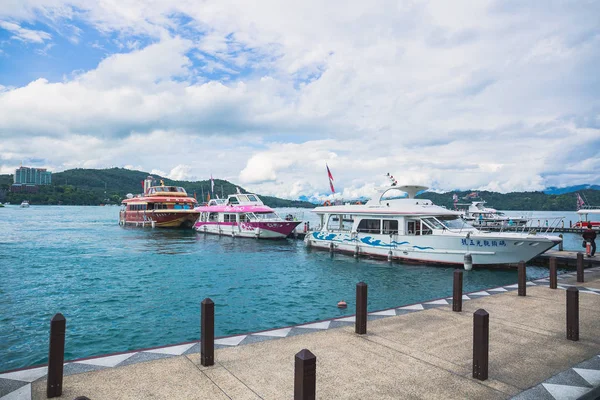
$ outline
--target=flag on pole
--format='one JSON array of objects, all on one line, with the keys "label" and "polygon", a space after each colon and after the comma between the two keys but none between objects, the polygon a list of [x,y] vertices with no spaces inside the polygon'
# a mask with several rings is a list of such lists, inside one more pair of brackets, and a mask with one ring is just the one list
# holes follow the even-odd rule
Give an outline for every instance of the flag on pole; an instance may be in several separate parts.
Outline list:
[{"label": "flag on pole", "polygon": [[335,190],[333,184],[334,179],[327,164],[326,165],[327,170],[329,181],[329,182],[332,193],[335,193]]},{"label": "flag on pole", "polygon": [[214,193],[214,181],[211,173],[211,179],[210,177],[211,183],[211,193],[215,194]]},{"label": "flag on pole", "polygon": [[578,192],[577,195],[577,210],[581,209],[585,204],[585,203],[579,194]]}]

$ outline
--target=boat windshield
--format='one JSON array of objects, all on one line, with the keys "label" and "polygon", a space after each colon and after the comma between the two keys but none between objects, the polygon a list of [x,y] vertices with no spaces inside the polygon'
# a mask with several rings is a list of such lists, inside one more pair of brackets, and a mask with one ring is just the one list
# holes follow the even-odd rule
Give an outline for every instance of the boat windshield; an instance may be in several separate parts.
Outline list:
[{"label": "boat windshield", "polygon": [[457,229],[459,230],[464,229],[473,228],[471,225],[466,222],[461,218],[457,216],[451,216],[453,217],[440,218],[440,222],[444,224],[448,229]]},{"label": "boat windshield", "polygon": [[423,218],[422,221],[432,229],[437,229],[442,230],[446,228],[442,223],[435,218],[431,217],[432,218]]},{"label": "boat windshield", "polygon": [[276,213],[272,212],[255,212],[254,215],[258,220],[270,220],[279,219],[278,215]]}]

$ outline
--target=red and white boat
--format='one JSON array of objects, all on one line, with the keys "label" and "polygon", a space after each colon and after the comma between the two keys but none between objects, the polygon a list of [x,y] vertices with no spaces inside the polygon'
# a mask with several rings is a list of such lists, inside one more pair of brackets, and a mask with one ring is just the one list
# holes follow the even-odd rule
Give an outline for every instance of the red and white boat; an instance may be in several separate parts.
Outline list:
[{"label": "red and white boat", "polygon": [[265,205],[256,194],[239,194],[229,195],[227,199],[211,199],[207,205],[198,207],[194,209],[201,214],[193,227],[199,232],[237,237],[244,237],[268,239],[286,238],[302,221],[290,213],[284,219],[275,213],[273,209]]},{"label": "red and white boat", "polygon": [[150,176],[144,181],[144,194],[136,196],[129,195],[122,203],[123,208],[120,212],[119,223],[122,225],[129,225],[166,228],[192,228],[200,213],[194,209],[198,204],[195,198],[188,196],[186,192],[182,187],[172,186],[165,186],[161,180],[161,186],[152,186],[154,178]]},{"label": "red and white boat", "polygon": [[580,228],[584,229],[587,228],[588,224],[591,224],[594,229],[600,229],[600,207],[587,207],[581,209],[577,211],[579,217],[579,221],[572,226],[575,228]]}]

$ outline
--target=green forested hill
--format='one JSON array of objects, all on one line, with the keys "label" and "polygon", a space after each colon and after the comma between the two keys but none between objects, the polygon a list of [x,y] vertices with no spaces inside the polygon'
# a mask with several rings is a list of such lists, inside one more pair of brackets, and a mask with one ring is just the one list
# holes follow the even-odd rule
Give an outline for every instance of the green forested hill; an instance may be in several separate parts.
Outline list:
[{"label": "green forested hill", "polygon": [[[142,182],[150,173],[119,168],[112,168],[108,169],[75,169],[52,174],[53,185],[39,187],[38,193],[11,193],[7,190],[13,182],[13,177],[9,175],[0,175],[0,193],[0,201],[16,204],[27,198],[33,204],[95,205],[113,203],[119,204],[127,193],[137,194],[142,192]],[[205,199],[211,185],[209,180],[193,182],[183,181],[177,181],[153,175],[158,180],[163,179],[166,185],[183,186],[190,195],[196,195],[200,201],[203,193]],[[311,203],[299,201],[288,200],[267,196],[261,196],[265,204],[274,207],[315,207]],[[236,193],[237,186],[225,180],[214,179],[215,193],[225,197],[229,194]],[[240,186],[242,193],[248,192]]]},{"label": "green forested hill", "polygon": [[[576,211],[576,193],[568,193],[557,195],[552,195],[541,192],[514,192],[505,194],[485,191],[478,191],[479,198],[486,201],[488,207],[492,207],[499,210],[540,211]],[[452,196],[455,193],[459,196],[459,203],[470,203],[470,200],[464,200],[463,197],[472,192],[467,190],[466,192],[454,192],[442,193],[426,192],[416,197],[430,199],[436,204],[447,207],[452,209],[453,203]],[[595,205],[600,206],[600,190],[589,189],[578,192],[587,199],[590,205]]]},{"label": "green forested hill", "polygon": [[[104,203],[120,203],[127,193],[137,194],[142,191],[141,182],[150,174],[142,171],[136,171],[120,168],[109,169],[75,169],[52,174],[53,185],[47,186],[40,186],[38,194],[22,193],[9,193],[8,189],[13,181],[12,175],[0,175],[0,202],[20,203],[23,199],[27,199],[33,204],[97,205]],[[553,195],[540,192],[516,192],[503,194],[494,192],[480,191],[479,196],[488,203],[488,206],[501,210],[538,211],[570,211],[576,209],[576,194],[572,193]],[[190,195],[196,194],[199,201],[210,190],[210,180],[193,182],[172,180],[153,175],[157,179],[164,179],[165,184],[184,187]],[[452,195],[456,193],[463,203],[470,202],[462,198],[472,191],[442,193],[426,192],[417,197],[430,199],[436,204],[452,208]],[[260,196],[266,204],[273,207],[314,207],[312,203],[296,200],[288,200],[267,196]],[[225,197],[236,192],[236,185],[224,180],[215,179],[215,192],[220,196]],[[590,205],[600,206],[600,190],[588,189],[579,192],[587,199]],[[241,192],[247,192],[244,188],[240,187]]]}]

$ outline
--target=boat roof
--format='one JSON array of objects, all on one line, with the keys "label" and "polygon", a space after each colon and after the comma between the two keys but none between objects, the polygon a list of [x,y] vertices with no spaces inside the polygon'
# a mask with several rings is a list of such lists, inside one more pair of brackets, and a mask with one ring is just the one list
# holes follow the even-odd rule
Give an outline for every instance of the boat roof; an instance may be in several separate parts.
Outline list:
[{"label": "boat roof", "polygon": [[600,216],[600,208],[589,208],[587,209],[581,209],[577,211],[577,214],[599,214]]},{"label": "boat roof", "polygon": [[170,197],[164,196],[156,196],[152,197],[148,196],[138,196],[130,198],[125,199],[121,202],[124,204],[129,203],[162,203],[166,202],[173,203],[197,203],[196,199],[192,197],[184,196],[174,194]]},{"label": "boat roof", "polygon": [[351,214],[356,215],[360,214],[365,215],[396,215],[419,216],[439,216],[443,217],[454,216],[461,216],[460,212],[447,209],[433,204],[431,200],[421,199],[385,199],[380,202],[376,203],[371,200],[364,205],[355,204],[334,206],[324,206],[315,208],[313,212],[320,214]]},{"label": "boat roof", "polygon": [[255,212],[259,213],[270,212],[275,212],[270,207],[266,206],[256,194],[250,193],[243,194],[238,192],[237,194],[228,195],[227,199],[211,199],[208,204],[196,208],[197,211],[206,212],[219,212],[238,213]]},{"label": "boat roof", "polygon": [[195,208],[196,211],[203,212],[215,212],[238,213],[248,213],[252,212],[256,213],[273,212],[275,211],[271,208],[264,205],[208,205],[204,206],[200,206]]}]

